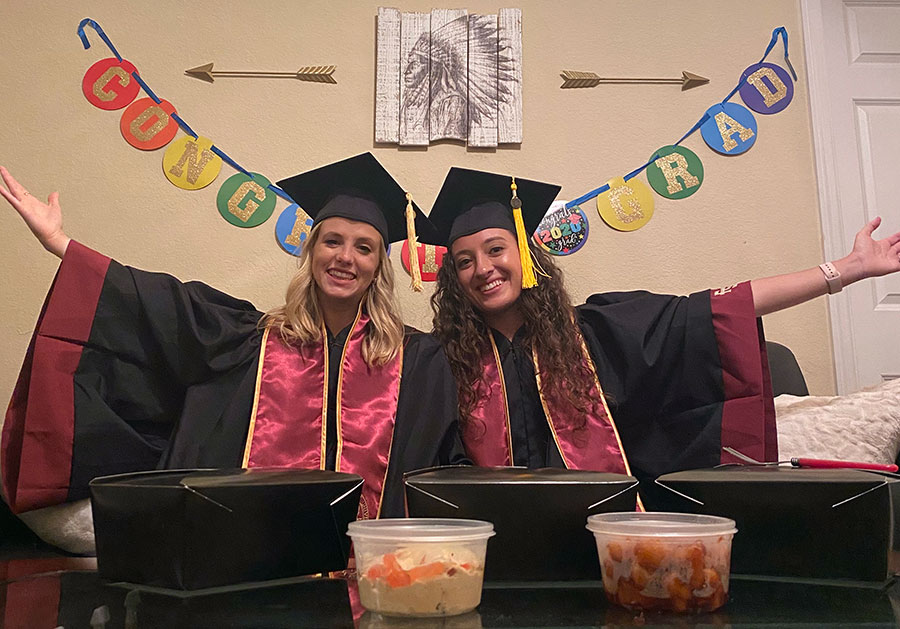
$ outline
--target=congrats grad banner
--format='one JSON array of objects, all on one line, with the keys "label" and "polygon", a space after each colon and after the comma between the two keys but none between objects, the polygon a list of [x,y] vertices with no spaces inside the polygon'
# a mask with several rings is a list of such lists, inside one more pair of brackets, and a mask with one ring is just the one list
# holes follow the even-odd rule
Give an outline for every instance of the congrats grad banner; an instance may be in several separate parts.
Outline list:
[{"label": "congrats grad banner", "polygon": [[[163,173],[172,184],[186,190],[196,190],[207,186],[216,180],[225,162],[238,172],[226,179],[219,189],[216,200],[217,209],[225,220],[238,227],[256,227],[269,219],[275,209],[276,197],[281,197],[289,203],[276,223],[276,238],[284,250],[298,256],[313,220],[280,189],[261,174],[249,172],[229,157],[209,138],[198,135],[178,114],[173,104],[158,97],[148,86],[132,63],[122,58],[100,26],[93,19],[83,19],[77,30],[85,49],[91,48],[84,27],[93,28],[115,56],[97,61],[86,72],[82,81],[82,91],[89,102],[99,108],[110,111],[124,109],[120,121],[120,130],[127,143],[136,148],[150,152],[168,145],[162,157]],[[135,100],[142,89],[149,96]],[[185,134],[176,139],[179,129]]]},{"label": "congrats grad banner", "polygon": [[[645,225],[655,212],[652,190],[662,197],[675,200],[692,196],[702,184],[704,171],[700,157],[680,143],[699,129],[704,142],[719,155],[739,155],[751,149],[760,132],[753,112],[766,115],[782,111],[792,102],[796,74],[789,60],[787,30],[783,27],[776,28],[761,60],[745,69],[735,87],[722,101],[709,107],[696,124],[675,143],[658,148],[645,164],[623,176],[614,177],[604,185],[572,201],[554,204],[533,236],[536,242],[554,255],[570,255],[581,249],[588,236],[588,219],[580,204],[595,198],[599,215],[610,227],[627,233]],[[244,169],[207,138],[199,135],[179,116],[173,104],[158,97],[145,82],[133,64],[121,56],[96,21],[85,18],[77,30],[85,49],[91,48],[84,27],[93,28],[115,56],[96,61],[83,76],[82,87],[85,98],[96,107],[109,111],[123,109],[119,127],[126,142],[139,150],[152,151],[168,145],[162,159],[165,177],[180,189],[197,190],[216,181],[224,162],[239,172],[226,179],[217,193],[217,208],[222,217],[234,226],[249,228],[262,224],[273,214],[278,196],[289,203],[276,220],[276,239],[285,251],[298,256],[314,221],[285,193],[262,175]],[[419,260],[423,281],[433,281],[446,250],[420,244]],[[786,69],[765,61],[780,37],[783,43]],[[409,254],[405,244],[401,256],[404,268],[409,272]],[[635,177],[646,169],[649,187]],[[738,92],[746,106],[729,102]],[[137,98],[142,89],[148,97]],[[176,139],[179,129],[185,134]]]},{"label": "congrats grad banner", "polygon": [[[789,59],[787,30],[783,27],[775,28],[761,60],[745,69],[737,85],[722,101],[711,106],[691,129],[674,144],[661,147],[651,157],[648,162],[622,177],[615,177],[604,185],[572,201],[566,202],[564,207],[568,210],[580,209],[581,204],[596,197],[597,208],[601,217],[610,227],[622,231],[633,231],[646,224],[654,213],[654,199],[647,186],[634,178],[646,169],[649,186],[659,195],[668,199],[683,199],[695,193],[702,183],[704,170],[700,158],[691,150],[680,145],[684,140],[698,130],[707,146],[717,153],[724,155],[739,155],[749,150],[755,143],[759,133],[757,121],[751,110],[761,114],[775,114],[786,108],[792,100],[794,91],[793,81],[797,78]],[[791,73],[765,60],[780,38],[783,42],[785,63]],[[728,101],[738,92],[747,107]]]}]

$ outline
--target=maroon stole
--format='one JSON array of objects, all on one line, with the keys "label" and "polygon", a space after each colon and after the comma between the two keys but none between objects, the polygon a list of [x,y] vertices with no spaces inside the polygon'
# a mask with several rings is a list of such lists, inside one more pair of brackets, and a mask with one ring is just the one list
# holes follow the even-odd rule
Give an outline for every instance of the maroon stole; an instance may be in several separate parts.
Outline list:
[{"label": "maroon stole", "polygon": [[[585,363],[593,375],[592,399],[602,401],[602,409],[596,404],[592,405],[583,428],[576,429],[559,420],[568,410],[565,402],[541,391],[540,369],[536,352],[532,346],[532,353],[540,398],[553,438],[567,468],[625,474],[631,474],[621,443],[583,339],[579,336]],[[508,466],[513,464],[509,416],[504,379],[498,352],[493,336],[489,335],[493,354],[483,357],[483,380],[487,387],[487,394],[480,399],[472,415],[475,421],[467,421],[462,431],[462,438],[467,452],[475,464],[481,466]]]},{"label": "maroon stole", "polygon": [[[286,467],[324,469],[326,461],[326,426],[328,395],[328,360],[327,337],[323,328],[321,341],[300,346],[286,346],[277,334],[264,333],[256,392],[243,461],[244,467]],[[397,406],[402,366],[402,349],[392,361],[380,367],[369,367],[361,357],[368,315],[359,313],[345,344],[338,382],[336,418],[338,443],[335,470],[361,475],[364,482],[358,517],[364,519],[378,516],[387,470]]]},{"label": "maroon stole", "polygon": [[[721,445],[731,447],[760,461],[777,461],[779,456],[773,393],[761,317],[755,315],[751,283],[748,281],[710,291],[710,303],[713,327],[722,366],[724,397],[721,421]],[[741,460],[722,450],[721,463],[735,463]]]}]

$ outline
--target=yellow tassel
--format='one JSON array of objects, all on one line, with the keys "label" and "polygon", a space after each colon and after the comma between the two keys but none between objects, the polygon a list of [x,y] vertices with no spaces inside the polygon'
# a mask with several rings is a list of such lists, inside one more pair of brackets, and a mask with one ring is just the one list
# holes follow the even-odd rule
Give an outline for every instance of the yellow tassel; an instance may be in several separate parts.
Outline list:
[{"label": "yellow tassel", "polygon": [[517,196],[517,186],[513,176],[511,186],[512,195],[511,204],[513,211],[513,215],[516,232],[517,242],[520,257],[522,272],[522,288],[525,289],[534,287],[538,284],[528,243],[528,236],[525,229],[521,206],[521,201]]},{"label": "yellow tassel", "polygon": [[407,229],[407,240],[409,255],[409,266],[411,278],[411,288],[416,292],[423,292],[423,285],[421,275],[421,270],[419,264],[417,238],[415,228],[415,211],[412,205],[412,200],[411,196],[408,192],[406,193],[407,205],[405,213]]}]

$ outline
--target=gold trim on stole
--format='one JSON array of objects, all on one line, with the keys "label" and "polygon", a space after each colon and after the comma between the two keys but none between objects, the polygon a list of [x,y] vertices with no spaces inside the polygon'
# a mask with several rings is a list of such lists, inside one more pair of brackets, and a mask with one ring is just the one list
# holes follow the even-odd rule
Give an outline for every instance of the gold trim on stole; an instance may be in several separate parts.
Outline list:
[{"label": "gold trim on stole", "polygon": [[509,465],[515,466],[514,453],[511,432],[511,423],[509,414],[507,393],[503,371],[498,349],[495,342],[492,331],[488,331],[488,336],[491,343],[493,353],[498,370],[499,377],[504,404],[507,432]]},{"label": "gold trim on stole", "polygon": [[[321,424],[320,451],[320,470],[326,469],[327,455],[327,423],[329,372],[329,353],[327,330],[323,321],[321,327],[321,331],[323,347],[324,369]],[[339,408],[339,399],[337,403]]]},{"label": "gold trim on stole", "polygon": [[[342,399],[342,390],[344,367],[347,349],[352,337],[356,332],[356,328],[362,313],[363,301],[361,300],[358,306],[358,310],[342,349],[338,378],[336,401],[336,425],[337,447],[335,466],[335,471],[340,471],[343,444],[341,423]],[[328,378],[327,359],[326,359],[326,382]],[[325,441],[324,424],[323,425],[323,445]],[[323,449],[323,467],[325,459]],[[326,358],[329,352],[326,347]]]},{"label": "gold trim on stole", "polygon": [[376,519],[380,518],[383,502],[383,498],[386,485],[387,476],[390,468],[390,463],[394,436],[396,429],[397,416],[399,411],[399,403],[402,380],[402,375],[405,344],[405,338],[399,350],[399,363],[398,367],[397,388],[398,395],[397,400],[397,406],[394,415],[394,425],[391,432],[391,438],[388,450],[388,459],[386,465],[385,473],[383,478],[376,515]]},{"label": "gold trim on stole", "polygon": [[[610,424],[613,429],[626,471],[630,477],[632,475],[625,451],[614,420],[607,403],[588,349],[582,334],[579,333],[579,338],[581,345],[583,355],[587,361],[605,411]],[[636,503],[639,511],[646,511],[641,499],[639,492],[636,493]]]},{"label": "gold trim on stole", "polygon": [[270,327],[266,327],[263,332],[259,354],[258,365],[253,402],[248,430],[242,462],[242,468],[246,469],[248,465],[253,435],[254,434],[258,405],[261,383],[261,378],[268,336],[270,331]]},{"label": "gold trim on stole", "polygon": [[[583,337],[579,332],[578,339],[585,360],[588,366],[608,420],[614,432],[619,450],[627,473],[631,476],[630,467],[618,431],[606,401],[590,355]],[[536,349],[532,343],[532,353],[539,396],[553,436],[567,469],[569,464],[560,445],[553,420],[543,394],[541,383],[539,362]]]}]

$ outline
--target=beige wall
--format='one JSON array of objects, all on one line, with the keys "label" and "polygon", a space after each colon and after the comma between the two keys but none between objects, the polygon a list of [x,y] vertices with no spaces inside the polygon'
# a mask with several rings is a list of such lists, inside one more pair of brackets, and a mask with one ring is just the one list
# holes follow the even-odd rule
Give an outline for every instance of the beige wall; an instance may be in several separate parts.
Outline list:
[{"label": "beige wall", "polygon": [[[95,109],[81,95],[81,79],[90,64],[110,54],[90,29],[92,49],[83,50],[75,29],[83,16],[97,20],[158,95],[172,101],[189,124],[245,166],[274,180],[373,148],[375,17],[379,2],[340,0],[325,2],[276,0],[125,3],[97,1],[35,3],[9,0],[0,7],[0,112],[0,160],[37,196],[60,190],[67,231],[75,238],[127,264],[206,282],[265,308],[278,304],[295,260],[280,250],[273,237],[275,216],[257,229],[241,230],[225,222],[214,207],[218,186],[234,172],[225,165],[216,183],[191,193],[172,186],[161,172],[162,151],[144,153],[127,145],[118,131],[120,113]],[[450,142],[417,151],[378,146],[374,152],[427,209],[432,203],[447,169],[454,164],[561,183],[561,198],[571,199],[643,163],[655,149],[678,139],[710,105],[727,94],[745,67],[759,59],[774,27],[785,25],[790,33],[792,60],[800,76],[792,106],[776,116],[759,116],[759,140],[745,156],[722,157],[707,149],[697,133],[684,143],[702,158],[707,176],[700,191],[688,199],[674,202],[656,196],[656,214],[647,226],[634,233],[618,233],[602,224],[593,205],[584,206],[591,222],[590,240],[579,253],[561,260],[571,292],[580,301],[593,292],[639,288],[680,293],[818,264],[822,258],[799,5],[789,0],[559,1],[522,0],[524,35],[524,141],[521,147],[474,151]],[[5,203],[0,214],[2,289],[0,308],[0,398],[8,400],[43,297],[58,264],[55,258],[44,252]],[[834,381],[825,298],[766,319],[768,336],[795,349],[814,393],[832,392]],[[222,69],[292,70],[306,64],[337,64],[337,86],[282,80],[221,80],[212,85],[183,76],[183,70],[211,61]],[[583,90],[560,90],[561,69],[592,70],[606,75],[677,76],[683,68],[711,78],[711,84],[683,93],[670,86],[607,86]],[[427,297],[404,289],[400,297],[407,322],[430,328]],[[408,0],[397,6],[406,11],[463,5],[473,12],[495,12],[501,0],[471,0],[457,5]],[[406,283],[395,246],[395,266]],[[769,60],[780,62],[780,45]]]}]

